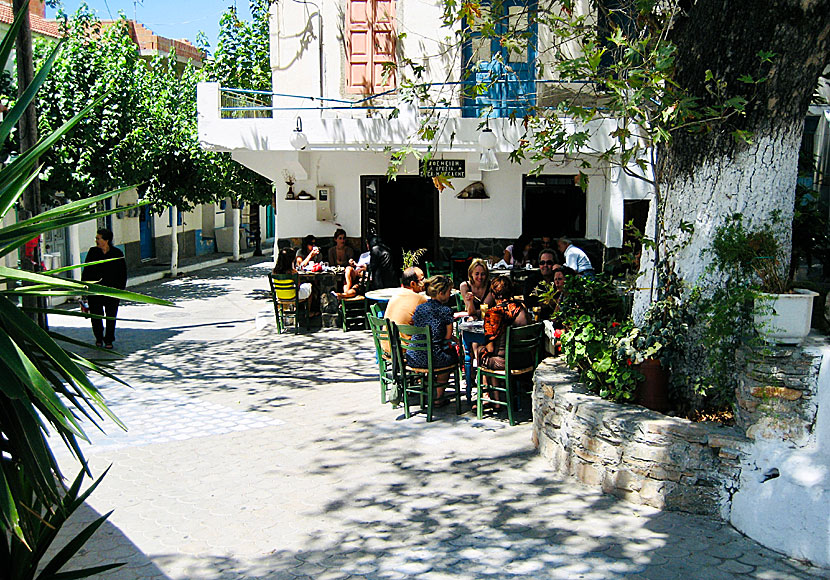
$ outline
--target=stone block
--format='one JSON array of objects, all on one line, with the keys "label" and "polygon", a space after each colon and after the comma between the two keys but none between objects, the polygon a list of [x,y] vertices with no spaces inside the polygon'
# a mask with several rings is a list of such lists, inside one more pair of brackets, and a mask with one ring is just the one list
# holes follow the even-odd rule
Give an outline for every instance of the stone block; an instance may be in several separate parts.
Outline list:
[{"label": "stone block", "polygon": [[629,470],[622,469],[614,472],[606,472],[606,477],[603,483],[609,487],[605,490],[610,492],[611,488],[616,489],[630,491],[638,491],[644,486],[645,478],[638,474]]},{"label": "stone block", "polygon": [[582,482],[588,485],[599,485],[603,479],[603,474],[602,470],[581,461],[574,461],[572,464],[573,475]]},{"label": "stone block", "polygon": [[753,397],[762,399],[769,398],[776,398],[790,401],[794,401],[802,397],[802,392],[799,390],[783,387],[767,386],[755,387],[750,392]]},{"label": "stone block", "polygon": [[705,428],[698,424],[682,419],[677,419],[673,420],[669,420],[649,421],[646,427],[648,432],[668,435],[679,438],[685,441],[704,443],[707,441],[708,435]]},{"label": "stone block", "polygon": [[666,499],[677,487],[677,483],[655,480],[645,480],[639,492],[640,497],[645,504],[655,507],[661,508],[666,505]]}]

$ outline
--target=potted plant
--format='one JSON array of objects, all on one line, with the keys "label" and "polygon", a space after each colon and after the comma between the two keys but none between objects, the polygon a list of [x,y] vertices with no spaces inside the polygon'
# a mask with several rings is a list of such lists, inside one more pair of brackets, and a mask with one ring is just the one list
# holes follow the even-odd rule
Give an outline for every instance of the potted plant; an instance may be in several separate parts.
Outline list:
[{"label": "potted plant", "polygon": [[635,397],[636,402],[650,409],[660,412],[665,412],[669,410],[668,386],[672,355],[680,345],[688,330],[688,313],[681,298],[682,289],[680,279],[668,263],[662,278],[663,282],[659,290],[658,297],[649,307],[639,325],[630,325],[627,332],[620,337],[616,344],[618,357],[627,359],[643,376],[643,380],[638,384]]},{"label": "potted plant", "polygon": [[754,293],[755,303],[753,317],[756,328],[761,337],[769,343],[799,345],[809,333],[814,299],[818,294],[807,289],[792,289],[792,281],[787,274],[787,258],[781,246],[776,228],[780,220],[775,216],[770,224],[759,230],[750,231],[744,226],[741,214],[735,214],[728,219],[725,225],[716,230],[713,245],[716,264],[725,269],[736,271],[750,280]]}]

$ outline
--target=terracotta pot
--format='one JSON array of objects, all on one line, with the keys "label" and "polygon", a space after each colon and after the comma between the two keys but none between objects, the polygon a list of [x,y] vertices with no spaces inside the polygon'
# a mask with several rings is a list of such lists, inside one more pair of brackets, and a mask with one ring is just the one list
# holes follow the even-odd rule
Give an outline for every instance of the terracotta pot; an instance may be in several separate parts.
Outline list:
[{"label": "terracotta pot", "polygon": [[640,364],[638,370],[644,375],[644,379],[638,383],[635,395],[637,403],[649,409],[663,413],[669,410],[668,391],[668,382],[669,376],[668,371],[662,368],[660,361],[656,359],[647,359]]}]

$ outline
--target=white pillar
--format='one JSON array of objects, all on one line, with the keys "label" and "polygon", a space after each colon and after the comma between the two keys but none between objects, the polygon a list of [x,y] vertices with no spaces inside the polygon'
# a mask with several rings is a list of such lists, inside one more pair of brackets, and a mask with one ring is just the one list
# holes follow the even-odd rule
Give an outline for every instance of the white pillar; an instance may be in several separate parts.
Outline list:
[{"label": "white pillar", "polygon": [[177,277],[178,273],[178,211],[177,206],[170,206],[170,213],[172,222],[171,235],[171,277]]},{"label": "white pillar", "polygon": [[239,261],[240,257],[240,234],[241,212],[240,208],[238,206],[233,208],[232,215],[232,237],[233,261]]},{"label": "white pillar", "polygon": [[[69,265],[77,265],[81,263],[80,244],[80,239],[79,224],[73,224],[68,227],[69,239],[69,251],[70,255],[67,261]],[[76,268],[71,271],[71,275],[74,280],[81,280],[81,268]]]}]

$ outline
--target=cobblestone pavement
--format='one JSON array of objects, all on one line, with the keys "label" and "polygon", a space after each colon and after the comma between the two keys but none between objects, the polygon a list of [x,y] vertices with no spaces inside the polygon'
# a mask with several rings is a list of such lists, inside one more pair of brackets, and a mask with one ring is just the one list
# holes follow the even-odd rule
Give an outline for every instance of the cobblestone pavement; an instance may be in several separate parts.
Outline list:
[{"label": "cobblestone pavement", "polygon": [[[765,549],[720,521],[631,505],[574,482],[559,480],[533,451],[528,421],[512,428],[504,421],[443,412],[429,425],[420,415],[406,421],[398,410],[380,404],[371,341],[367,332],[324,331],[296,336],[276,334],[266,288],[267,261],[220,266],[189,277],[138,287],[146,293],[176,300],[177,308],[123,305],[115,347],[126,355],[114,365],[134,389],[103,380],[100,388],[130,429],[125,434],[109,423],[110,438],[96,436],[87,453],[95,476],[112,466],[106,478],[71,523],[70,531],[110,510],[115,511],[82,551],[77,566],[123,561],[127,566],[102,576],[107,579],[376,578],[695,578],[810,578],[830,575]],[[53,329],[89,341],[91,333],[81,321],[52,317]],[[67,453],[60,451],[60,462],[69,476],[78,470]]]}]

